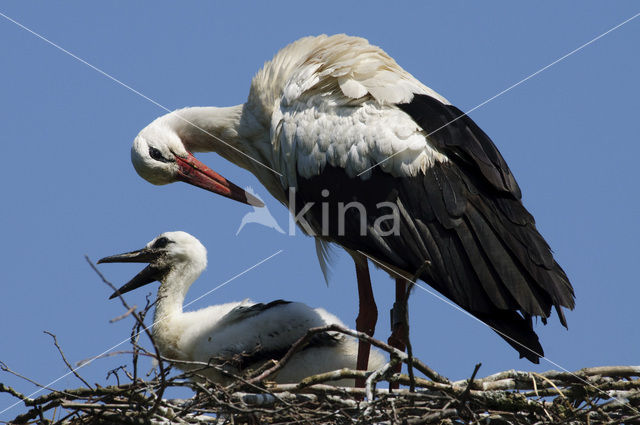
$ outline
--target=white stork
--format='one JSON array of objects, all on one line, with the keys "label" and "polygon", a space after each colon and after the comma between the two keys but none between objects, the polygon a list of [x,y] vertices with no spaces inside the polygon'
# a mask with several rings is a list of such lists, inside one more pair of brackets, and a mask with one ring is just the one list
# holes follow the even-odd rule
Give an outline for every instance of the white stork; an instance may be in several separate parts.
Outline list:
[{"label": "white stork", "polygon": [[[315,237],[322,267],[325,243],[337,243],[346,249],[355,259],[360,301],[357,329],[372,334],[377,319],[366,256],[408,279],[418,272],[420,278],[458,305],[493,328],[524,357],[537,363],[544,352],[532,327],[532,316],[540,316],[545,324],[554,306],[562,324],[567,327],[562,307],[574,309],[574,290],[522,203],[520,189],[507,164],[489,137],[467,116],[399,66],[390,56],[364,39],[341,35],[302,38],[279,51],[253,78],[247,102],[238,106],[184,108],[158,118],[140,132],[132,146],[132,162],[139,175],[155,185],[182,180],[249,203],[256,203],[241,192],[229,190],[227,182],[216,174],[211,181],[191,152],[212,151],[254,174],[272,195],[298,216],[302,229]],[[403,279],[397,279],[397,297],[406,297]],[[361,345],[359,367],[366,365],[366,347]],[[351,201],[363,206],[366,214],[362,215],[357,208],[344,209]],[[394,210],[395,229],[382,222],[390,217],[390,210]]]},{"label": "white stork", "polygon": [[[310,328],[334,324],[344,325],[337,317],[320,308],[313,309],[301,303],[278,300],[265,304],[252,302],[248,300],[211,306],[197,311],[183,312],[183,302],[186,294],[192,284],[207,266],[207,253],[205,247],[193,236],[184,232],[165,232],[153,239],[142,249],[101,259],[98,263],[131,262],[150,264],[114,293],[110,299],[152,282],[160,281],[155,309],[152,336],[162,356],[179,361],[220,364],[228,372],[240,377],[246,368],[255,369],[269,359],[280,359],[299,338],[303,337]],[[273,378],[280,383],[296,383],[308,376],[344,368],[355,369],[358,344],[354,338],[336,332],[326,332],[315,335]],[[212,367],[199,372],[213,381],[225,384],[231,379]],[[370,369],[381,368],[385,363],[385,359],[381,352],[374,350],[370,359]],[[186,370],[201,369],[201,364],[176,363],[178,367]],[[353,379],[331,382],[336,385],[354,385]]]}]

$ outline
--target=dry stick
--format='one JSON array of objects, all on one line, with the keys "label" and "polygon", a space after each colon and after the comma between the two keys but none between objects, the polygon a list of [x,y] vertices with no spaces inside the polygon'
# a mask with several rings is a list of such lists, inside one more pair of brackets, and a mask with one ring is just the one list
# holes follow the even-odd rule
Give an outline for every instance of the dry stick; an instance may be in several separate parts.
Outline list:
[{"label": "dry stick", "polygon": [[[145,333],[148,337],[153,347],[157,357],[158,365],[160,371],[159,375],[160,379],[160,385],[158,390],[158,394],[155,394],[156,400],[151,409],[147,412],[147,416],[153,415],[157,410],[162,401],[162,397],[166,386],[165,375],[165,371],[159,350],[149,330],[149,327],[145,326],[143,321],[139,315],[134,310],[130,313],[135,319],[139,326],[142,327]],[[109,286],[114,292],[117,292],[117,288],[109,281],[105,277],[97,268],[87,255],[84,257],[94,271],[96,272],[103,282]],[[118,293],[118,297],[123,305],[127,310],[131,310],[131,308],[120,293]]]},{"label": "dry stick", "polygon": [[130,315],[133,311],[137,309],[137,305],[133,305],[131,308],[121,315],[109,320],[109,323],[114,323],[123,319]]},{"label": "dry stick", "polygon": [[[300,350],[309,339],[315,334],[324,332],[333,331],[342,333],[363,340],[396,356],[405,364],[408,360],[408,355],[401,351],[364,333],[352,330],[336,324],[332,324],[326,326],[313,328],[309,329],[306,334],[293,344],[289,350],[276,365],[257,376],[248,380],[249,383],[256,383],[266,378],[281,369],[291,358],[296,352]],[[414,361],[414,365],[417,369],[435,382],[448,383],[451,382],[437,373],[420,361]]]},{"label": "dry stick", "polygon": [[44,333],[52,337],[55,345],[65,364],[70,371],[87,387],[91,389],[93,388],[87,381],[83,379],[71,365],[66,358],[57,340],[57,336],[50,332],[45,330]]},{"label": "dry stick", "polygon": [[121,350],[119,351],[113,351],[92,357],[86,358],[77,362],[76,361],[76,366],[79,367],[84,365],[95,360],[111,357],[124,354],[133,354],[133,351],[125,350]]},{"label": "dry stick", "polygon": [[464,409],[465,409],[471,414],[471,418],[475,418],[473,410],[467,405],[466,401],[468,400],[473,382],[477,373],[481,366],[481,363],[477,363],[475,366],[466,388],[459,398],[459,406]]},{"label": "dry stick", "polygon": [[[256,390],[270,395],[287,406],[291,406],[268,389],[257,386],[250,380],[248,380],[229,371],[218,365],[199,361],[181,360],[168,358],[163,356],[162,359],[171,363],[173,363],[200,367],[199,369],[193,370],[180,375],[177,377],[188,377],[191,373],[210,382],[208,378],[197,373],[202,370],[210,369],[214,369],[224,375],[242,383],[243,383]],[[236,383],[232,383],[227,388],[232,387]],[[203,387],[198,383],[197,383],[196,384],[199,388]]]},{"label": "dry stick", "polygon": [[258,375],[248,380],[249,383],[254,384],[263,380],[281,369],[291,358],[297,352],[308,342],[313,335],[327,330],[328,326],[323,327],[310,328],[305,335],[297,340],[280,360],[272,367]]},{"label": "dry stick", "polygon": [[472,388],[475,377],[478,371],[481,366],[481,363],[479,363],[475,365],[474,370],[468,382],[468,384],[466,388],[462,394],[460,398],[460,402],[464,403],[468,397],[470,393],[471,388]]},{"label": "dry stick", "polygon": [[[399,358],[392,355],[391,357],[391,361],[387,363],[381,368],[375,371],[369,375],[365,382],[366,396],[368,401],[373,401],[375,383],[382,377],[383,377],[397,365],[400,360]],[[366,415],[369,411],[369,408],[365,412]]]},{"label": "dry stick", "polygon": [[107,376],[106,374],[105,380],[109,380],[110,376],[114,376],[116,381],[116,385],[120,386],[120,381],[118,373],[119,369],[123,371],[128,378],[131,375],[126,374],[126,365],[122,365],[107,371]]},{"label": "dry stick", "polygon": [[258,367],[255,370],[251,371],[250,375],[256,376],[262,373],[268,369],[276,365],[277,361],[273,359],[269,359]]},{"label": "dry stick", "polygon": [[[228,376],[234,377],[237,380],[262,393],[271,397],[275,400],[280,402],[285,406],[281,411],[287,410],[291,410],[295,411],[296,406],[289,403],[269,389],[259,387],[245,379],[237,376],[221,368],[220,367],[220,371]],[[228,407],[232,409],[237,409],[227,403],[224,404]],[[225,387],[225,390],[231,388],[235,383]],[[216,399],[208,390],[204,390],[212,397]],[[253,410],[261,411],[261,409],[254,408]],[[200,388],[201,384],[196,383]]]},{"label": "dry stick", "polygon": [[391,360],[387,363],[381,368],[375,371],[369,375],[365,382],[366,396],[368,401],[372,401],[373,399],[375,388],[375,384],[397,365],[400,360],[396,356],[391,356]]},{"label": "dry stick", "polygon": [[[305,394],[309,393],[327,395],[325,394],[339,395],[337,396],[348,394],[348,395],[363,396],[365,395],[365,389],[352,387],[340,387],[324,384],[317,384],[303,388]],[[270,388],[274,393],[291,392],[298,391],[297,384],[278,384]],[[385,392],[384,388],[377,391],[380,392]]]},{"label": "dry stick", "polygon": [[[535,374],[549,379],[542,382],[537,382],[537,388],[551,388],[551,382],[558,384],[570,383],[580,385],[585,383],[580,380],[600,376],[604,376],[614,378],[623,378],[640,377],[640,366],[601,366],[590,368],[584,368],[571,373],[554,371],[549,371]],[[533,389],[532,379],[534,379],[533,373],[529,372],[510,370],[497,373],[474,381],[474,389],[485,390],[520,389]],[[465,381],[458,381],[452,383],[455,385],[464,385]]]},{"label": "dry stick", "polygon": [[243,413],[250,414],[254,412],[254,409],[245,409],[241,407],[235,406],[230,403],[222,401],[212,392],[207,388],[201,384],[196,382],[195,385],[198,388],[203,392],[207,394],[210,398],[214,400],[220,404],[225,406],[230,411],[234,411],[237,413]]},{"label": "dry stick", "polygon": [[2,383],[0,383],[0,392],[4,392],[9,394],[21,400],[26,404],[31,401],[34,400],[30,398],[10,387]]},{"label": "dry stick", "polygon": [[100,404],[96,403],[89,403],[67,402],[62,402],[61,406],[65,408],[95,409],[103,410],[110,409],[120,409],[129,407],[129,404],[125,403],[111,403],[113,404],[104,403]]},{"label": "dry stick", "polygon": [[391,398],[390,403],[392,409],[393,419],[392,424],[395,420],[396,423],[400,423],[399,422],[397,411],[395,405],[395,400]]},{"label": "dry stick", "polygon": [[342,369],[313,375],[305,378],[296,385],[296,389],[300,390],[306,387],[326,382],[344,379],[355,379],[359,378],[366,379],[374,372],[366,371],[358,371],[344,368]]},{"label": "dry stick", "polygon": [[[611,377],[640,377],[640,366],[597,366],[599,367],[583,368],[577,371],[573,372],[573,375],[581,376],[582,377],[598,375],[605,375]],[[541,373],[541,375],[548,377],[553,374],[560,376],[570,375],[565,372],[549,371]]]},{"label": "dry stick", "polygon": [[556,389],[561,397],[566,398],[566,397],[562,391],[548,378],[535,372],[531,372],[534,377],[537,376],[539,377],[543,380],[548,382],[552,387]]},{"label": "dry stick", "polygon": [[52,402],[45,406],[37,406],[23,414],[17,416],[9,423],[16,424],[23,424],[28,423],[38,417],[42,418],[40,423],[47,423],[46,419],[42,420],[44,413],[52,408],[58,406]]},{"label": "dry stick", "polygon": [[[130,341],[133,348],[132,366],[133,366],[133,380],[135,383],[138,379],[138,362],[141,351],[143,355],[144,354],[149,354],[147,350],[140,346],[138,343],[141,330],[144,326],[144,319],[148,311],[153,303],[150,304],[149,299],[147,295],[145,308],[139,314],[135,321],[135,324],[132,328],[130,336]],[[131,314],[135,313],[131,309],[130,308]]]},{"label": "dry stick", "polygon": [[[86,388],[82,388],[60,391],[44,387],[52,392],[28,401],[24,400],[26,406],[36,406],[27,412],[18,416],[14,420],[15,423],[24,423],[36,418],[45,412],[60,405],[67,398],[75,399],[78,398],[88,398],[102,395],[106,396],[111,395],[118,395],[130,392],[132,385],[127,384],[116,387],[99,387],[94,389]],[[26,378],[30,382],[35,382]]]},{"label": "dry stick", "polygon": [[[11,374],[32,384],[40,388],[45,389],[53,393],[57,393],[64,394],[65,392],[43,385],[36,381],[18,373],[9,368],[3,361],[0,361],[0,370]],[[39,399],[40,397],[34,399],[28,399],[32,401],[32,402]],[[25,403],[26,405],[26,400]]]}]

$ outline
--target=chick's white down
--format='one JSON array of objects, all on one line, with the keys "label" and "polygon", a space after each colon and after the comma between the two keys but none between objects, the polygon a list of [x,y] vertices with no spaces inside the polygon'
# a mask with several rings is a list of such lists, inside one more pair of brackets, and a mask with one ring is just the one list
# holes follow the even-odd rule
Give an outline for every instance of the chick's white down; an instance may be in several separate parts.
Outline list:
[{"label": "chick's white down", "polygon": [[[322,308],[314,309],[302,303],[277,300],[267,304],[258,304],[248,299],[242,301],[210,306],[196,311],[183,312],[183,301],[191,285],[207,266],[207,252],[203,245],[192,235],[179,231],[163,233],[148,243],[143,250],[153,251],[156,257],[149,265],[163,271],[160,280],[152,333],[155,342],[162,356],[170,359],[204,363],[212,362],[219,365],[232,374],[241,375],[248,369],[255,369],[269,359],[279,360],[289,348],[311,328],[331,324],[345,325],[336,317]],[[358,345],[357,339],[338,333],[327,333],[313,339],[308,346],[297,353],[272,379],[279,383],[293,383],[312,375],[344,368],[355,369]],[[227,383],[231,378],[213,368],[198,372],[214,382]],[[373,349],[369,362],[369,371],[381,367],[386,361],[381,352]],[[203,365],[176,363],[177,367],[186,370],[200,369]],[[352,379],[331,382],[336,385],[355,385]],[[157,248],[159,239],[163,241],[161,248]]]}]

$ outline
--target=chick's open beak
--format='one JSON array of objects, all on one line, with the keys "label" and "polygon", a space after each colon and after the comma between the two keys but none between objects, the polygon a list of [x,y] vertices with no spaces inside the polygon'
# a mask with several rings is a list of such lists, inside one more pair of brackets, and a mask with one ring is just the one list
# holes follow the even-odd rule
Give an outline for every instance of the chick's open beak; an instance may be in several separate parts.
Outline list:
[{"label": "chick's open beak", "polygon": [[[154,264],[150,264],[128,282],[112,294],[108,299],[112,299],[120,295],[138,288],[145,285],[162,279],[167,270]],[[114,255],[100,259],[97,263],[120,263],[124,262],[145,263],[151,263],[157,259],[162,254],[160,251],[147,248],[126,253]]]}]

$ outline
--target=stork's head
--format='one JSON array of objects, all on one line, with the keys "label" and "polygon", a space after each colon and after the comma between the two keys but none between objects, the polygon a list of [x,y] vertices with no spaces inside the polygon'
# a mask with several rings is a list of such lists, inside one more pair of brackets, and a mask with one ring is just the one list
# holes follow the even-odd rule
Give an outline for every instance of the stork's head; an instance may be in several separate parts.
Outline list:
[{"label": "stork's head", "polygon": [[188,285],[200,275],[207,265],[207,251],[200,241],[188,233],[180,231],[163,233],[152,240],[143,248],[135,251],[114,255],[100,259],[97,263],[113,263],[120,262],[149,263],[149,265],[128,282],[111,295],[110,299],[155,281],[162,281],[173,271],[187,275],[183,281],[188,281]]},{"label": "stork's head", "polygon": [[182,181],[240,202],[259,207],[264,206],[261,201],[215,172],[198,160],[186,149],[185,144],[174,129],[169,126],[162,120],[158,119],[142,130],[135,139],[132,146],[131,157],[134,168],[142,178],[155,185],[163,185],[178,181]]}]

